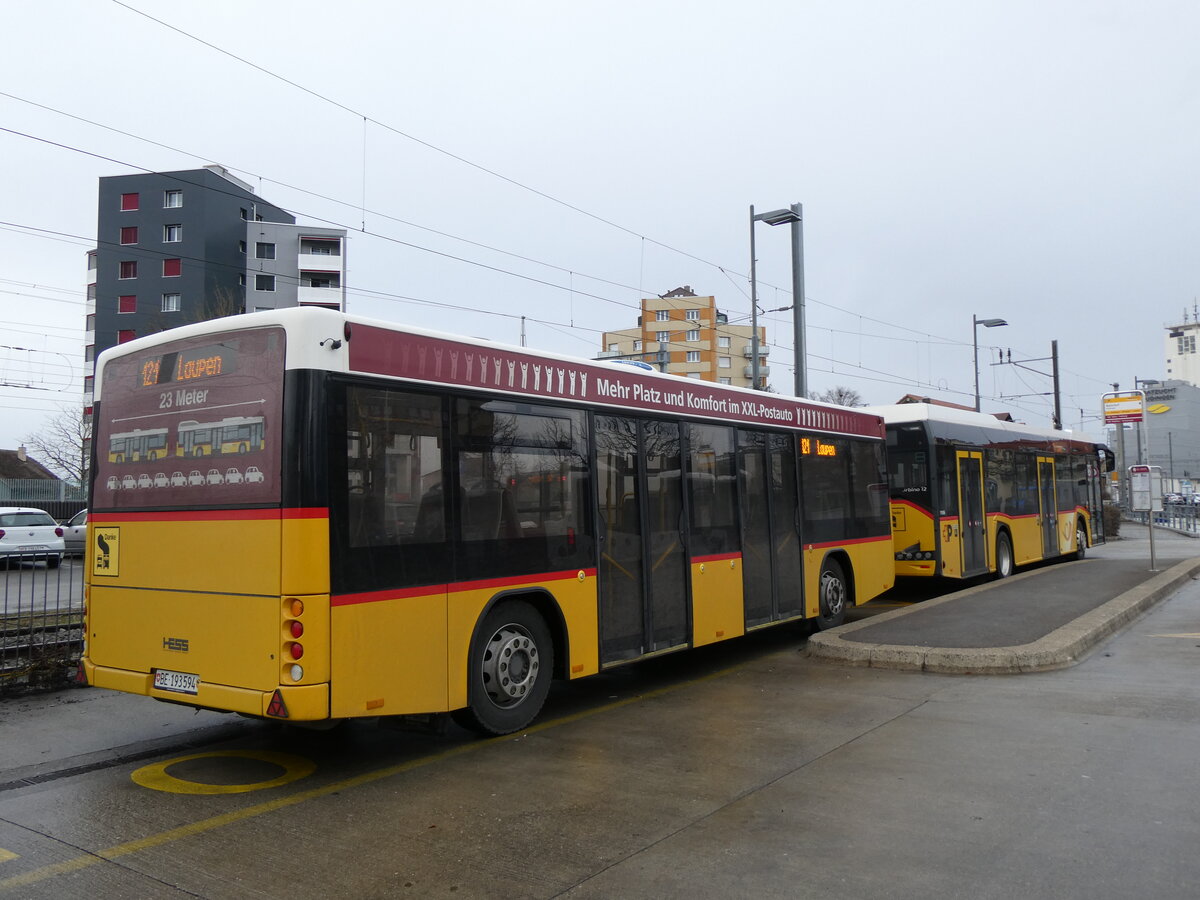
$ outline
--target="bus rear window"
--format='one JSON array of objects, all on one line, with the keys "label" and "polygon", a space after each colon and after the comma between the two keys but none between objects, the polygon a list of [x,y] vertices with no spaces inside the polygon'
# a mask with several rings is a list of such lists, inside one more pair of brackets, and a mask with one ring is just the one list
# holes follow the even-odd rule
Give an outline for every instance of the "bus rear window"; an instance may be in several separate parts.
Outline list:
[{"label": "bus rear window", "polygon": [[280,448],[285,335],[280,327],[234,331],[161,345],[149,352],[110,359],[104,367],[97,413],[92,507],[98,510],[191,507],[223,507],[276,504],[280,501]]}]

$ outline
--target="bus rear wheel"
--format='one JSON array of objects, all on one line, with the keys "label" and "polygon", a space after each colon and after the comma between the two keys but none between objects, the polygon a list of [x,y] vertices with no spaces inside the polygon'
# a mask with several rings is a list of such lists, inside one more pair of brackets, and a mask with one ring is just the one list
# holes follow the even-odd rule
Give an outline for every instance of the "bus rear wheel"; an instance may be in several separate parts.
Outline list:
[{"label": "bus rear wheel", "polygon": [[848,600],[848,587],[842,566],[837,560],[828,559],[823,562],[819,580],[819,610],[815,623],[817,630],[826,630],[840,625],[844,622]]},{"label": "bus rear wheel", "polygon": [[468,706],[453,713],[453,718],[462,726],[485,735],[503,735],[522,729],[534,721],[548,694],[553,671],[553,645],[549,630],[540,614],[527,602],[514,600],[499,604],[487,614],[472,644],[469,661]]},{"label": "bus rear wheel", "polygon": [[1002,532],[996,537],[996,575],[998,579],[1006,578],[1013,574],[1014,568],[1014,560],[1011,540],[1007,533]]}]

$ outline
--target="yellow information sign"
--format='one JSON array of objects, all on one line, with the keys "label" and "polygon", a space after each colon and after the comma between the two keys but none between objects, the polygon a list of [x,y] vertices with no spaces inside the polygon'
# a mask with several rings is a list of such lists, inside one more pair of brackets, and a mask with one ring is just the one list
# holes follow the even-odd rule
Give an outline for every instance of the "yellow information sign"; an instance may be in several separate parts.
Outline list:
[{"label": "yellow information sign", "polygon": [[1105,424],[1119,424],[1144,421],[1144,393],[1139,391],[1104,394],[1103,400]]},{"label": "yellow information sign", "polygon": [[91,530],[92,536],[92,572],[93,576],[114,577],[119,576],[120,548],[120,526],[93,526]]}]

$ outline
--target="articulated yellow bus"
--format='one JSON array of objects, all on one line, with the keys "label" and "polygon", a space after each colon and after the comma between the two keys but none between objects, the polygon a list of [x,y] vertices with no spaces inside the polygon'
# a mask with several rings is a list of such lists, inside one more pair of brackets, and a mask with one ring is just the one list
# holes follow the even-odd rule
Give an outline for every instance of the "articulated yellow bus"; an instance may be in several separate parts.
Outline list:
[{"label": "articulated yellow bus", "polygon": [[1113,469],[1113,455],[1106,447],[1065,432],[1003,421],[987,414],[917,403],[870,408],[886,422],[893,540],[897,575],[966,578],[990,573],[1007,578],[1016,566],[1067,555],[1083,558],[1089,546],[1104,542],[1102,518],[1103,475]]},{"label": "articulated yellow bus", "polygon": [[847,605],[876,597],[894,583],[881,418],[861,411],[423,331],[317,309],[295,309],[191,325],[112,348],[99,358],[95,410],[96,446],[137,423],[172,435],[171,457],[183,458],[192,422],[260,422],[262,439],[236,446],[235,466],[142,484],[140,469],[101,458],[92,470],[85,672],[88,683],[194,706],[307,723],[353,718],[451,712],[466,726],[494,735],[524,728],[542,707],[552,677],[574,679],[647,657],[729,639],[776,623],[806,619],[826,628],[842,621]]},{"label": "articulated yellow bus", "polygon": [[239,416],[225,418],[218,421],[202,423],[194,420],[178,422],[175,454],[180,457],[196,457],[233,454],[240,455],[265,448],[265,429],[263,416]]}]

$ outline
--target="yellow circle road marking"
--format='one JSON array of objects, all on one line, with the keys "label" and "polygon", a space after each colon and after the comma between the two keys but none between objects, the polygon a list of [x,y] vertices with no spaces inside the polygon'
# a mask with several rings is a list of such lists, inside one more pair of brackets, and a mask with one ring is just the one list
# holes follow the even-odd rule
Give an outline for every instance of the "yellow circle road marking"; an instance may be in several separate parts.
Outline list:
[{"label": "yellow circle road marking", "polygon": [[[315,763],[302,757],[271,751],[244,750],[240,751],[212,751],[180,757],[139,768],[131,774],[132,780],[141,786],[154,790],[179,794],[212,795],[241,793],[281,786],[308,776],[316,769]],[[271,763],[284,769],[284,773],[278,777],[264,781],[244,784],[210,784],[185,780],[171,775],[166,771],[169,767],[185,761],[215,757],[246,758]]]},{"label": "yellow circle road marking", "polygon": [[[483,740],[473,740],[445,750],[288,795],[278,796],[246,808],[231,811],[82,855],[0,880],[0,893],[13,888],[27,886],[150,849],[166,846],[180,840],[211,832],[218,829],[335,794],[483,750],[514,739],[509,735]],[[699,684],[720,679],[753,664],[750,660],[686,681],[650,690],[644,693],[534,724],[521,733],[527,736],[653,699]]]}]

